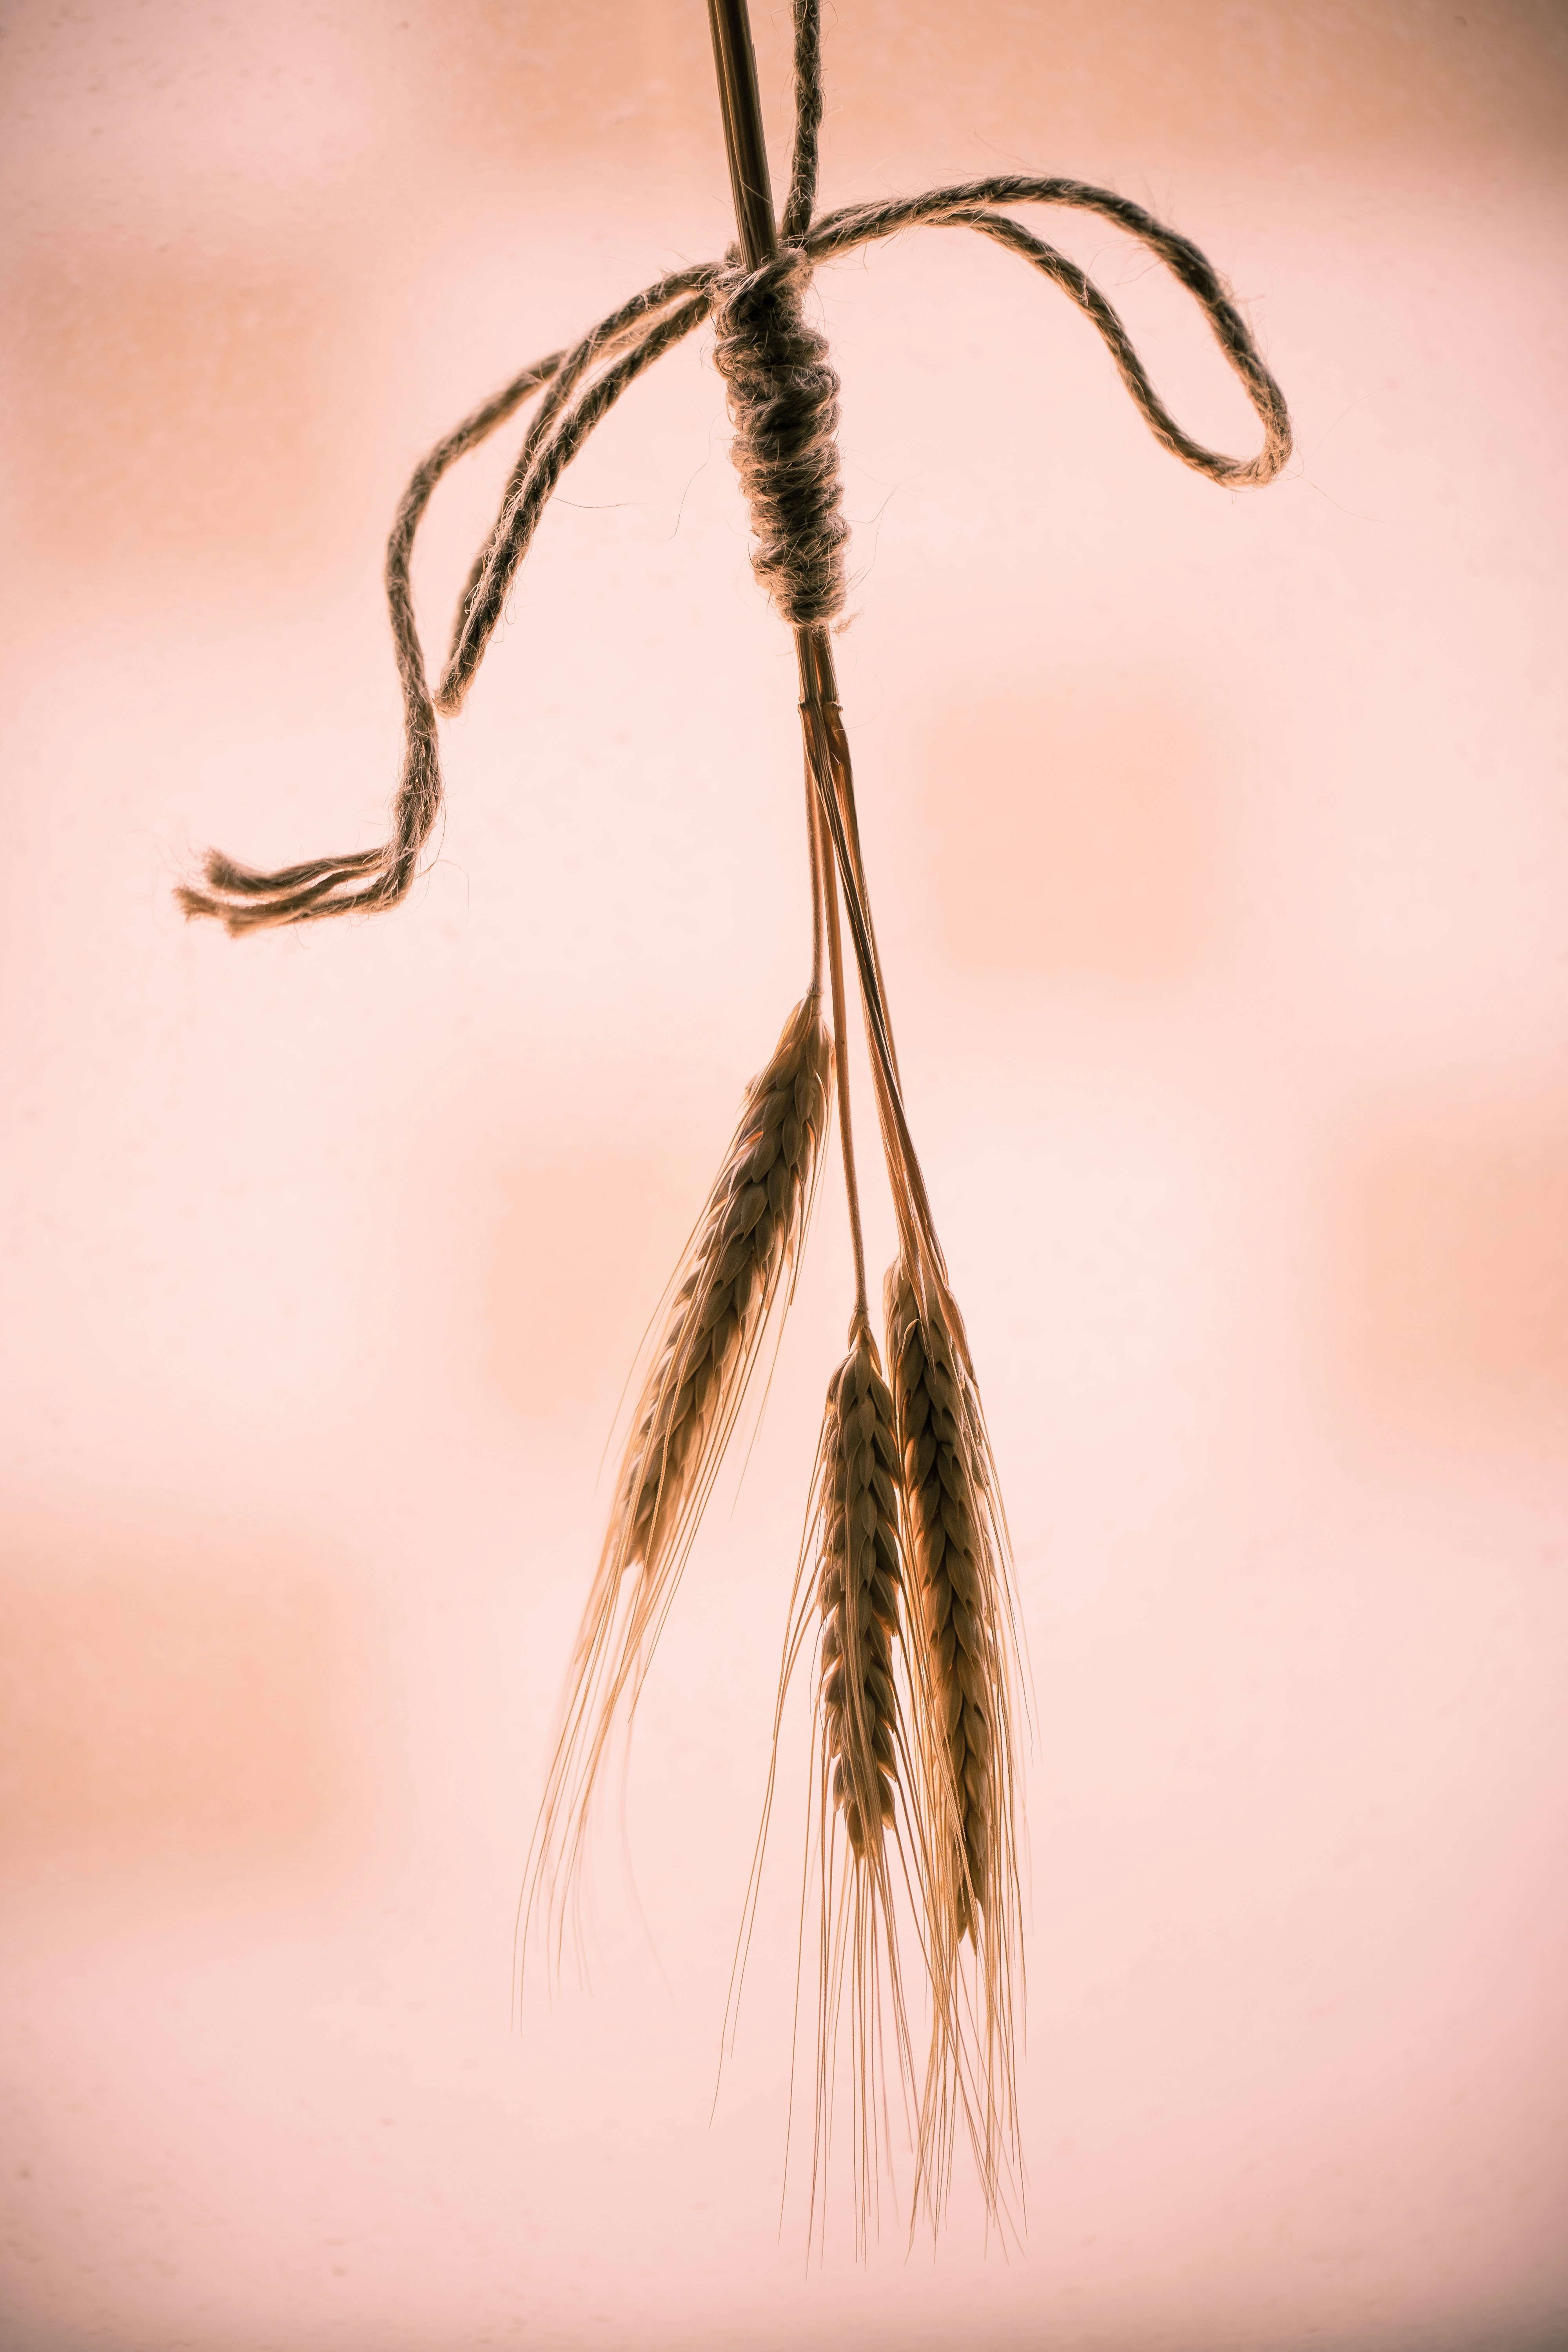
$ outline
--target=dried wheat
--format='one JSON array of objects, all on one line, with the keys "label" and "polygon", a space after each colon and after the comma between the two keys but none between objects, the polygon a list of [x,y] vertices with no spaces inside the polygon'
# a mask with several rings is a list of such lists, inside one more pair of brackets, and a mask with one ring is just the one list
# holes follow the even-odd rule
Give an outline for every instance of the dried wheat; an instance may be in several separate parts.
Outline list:
[{"label": "dried wheat", "polygon": [[[1006,1580],[1006,1538],[980,1403],[961,1319],[945,1282],[931,1266],[904,1255],[888,1271],[885,1299],[889,1366],[905,1490],[922,1734],[929,1859],[927,1928],[933,1991],[933,2031],[922,2131],[922,2167],[934,2220],[945,2196],[955,2101],[963,2110],[990,2208],[998,2211],[1016,2150],[1013,2081],[1013,1999],[1021,1924],[1015,1832],[1012,1680],[1013,1618]],[[973,1956],[973,1983],[964,1983],[961,1948],[967,1938]]]},{"label": "dried wheat", "polygon": [[[846,2054],[851,2095],[857,2247],[865,2251],[879,2200],[887,2100],[886,2026],[893,2028],[895,2068],[908,2118],[920,2098],[899,1957],[899,1914],[923,1916],[920,1753],[910,1734],[912,1714],[904,1601],[901,1479],[891,1393],[882,1377],[868,1316],[858,1305],[851,1322],[849,1352],[830,1378],[805,1533],[790,1605],[763,1815],[745,1903],[726,2019],[726,2042],[733,2036],[745,1958],[755,1919],[784,1717],[792,1679],[816,1631],[817,1686],[806,1898],[816,1885],[816,2060],[810,2229],[826,2225],[826,2175]],[[808,1948],[809,1910],[802,1906],[802,1963]]]},{"label": "dried wheat", "polygon": [[817,1598],[824,1627],[822,1643],[824,1736],[834,1805],[842,1813],[850,1848],[858,1861],[881,1845],[884,1829],[894,1819],[894,1786],[898,1774],[899,1711],[889,1644],[899,1631],[901,1566],[899,1516],[901,1475],[895,1436],[893,1398],[882,1378],[868,1328],[862,1327],[829,1386],[822,1444],[820,1564]]},{"label": "dried wheat", "polygon": [[574,1650],[564,1711],[535,1839],[527,1906],[544,1893],[559,1928],[558,1902],[580,1865],[594,1784],[618,1714],[629,1717],[688,1553],[784,1272],[794,1265],[803,1234],[832,1089],[833,1055],[816,986],[792,1013],[768,1066],[748,1088],[743,1112],[689,1250],[661,1346],[641,1392],[596,1575]]},{"label": "dried wheat", "polygon": [[[920,1770],[908,1745],[908,1678],[895,1670],[894,1643],[902,1644],[901,1481],[891,1393],[883,1379],[867,1318],[857,1312],[849,1353],[830,1380],[816,1480],[816,1601],[821,1624],[818,2015],[812,2201],[826,2187],[839,2019],[847,1995],[857,2241],[865,2246],[879,2181],[879,2126],[886,2102],[883,2027],[890,2002],[900,2079],[911,2093],[914,2078],[900,1968],[889,1844],[901,1855],[903,1879],[912,1885],[920,1876],[918,1815],[898,1795],[918,1784]],[[830,1832],[835,1815],[844,1823],[842,1849]]]}]

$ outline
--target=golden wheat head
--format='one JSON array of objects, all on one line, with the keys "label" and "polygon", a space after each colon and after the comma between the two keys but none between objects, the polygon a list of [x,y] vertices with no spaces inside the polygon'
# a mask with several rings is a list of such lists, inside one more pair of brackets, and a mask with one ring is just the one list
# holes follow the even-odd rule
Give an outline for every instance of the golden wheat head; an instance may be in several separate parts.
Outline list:
[{"label": "golden wheat head", "polygon": [[[909,1738],[910,1702],[904,1622],[901,1479],[893,1403],[865,1317],[856,1314],[848,1353],[829,1381],[803,1568],[815,1570],[804,1593],[797,1580],[798,1614],[786,1654],[785,1680],[814,1607],[820,1625],[816,1773],[818,1924],[816,2074],[812,2176],[814,2212],[825,2189],[838,2055],[847,2047],[852,2108],[851,2143],[858,2247],[865,2248],[880,2181],[880,2136],[887,2105],[883,2035],[890,2011],[898,2074],[909,2107],[916,2088],[899,1959],[894,1856],[900,1884],[912,1890],[922,1878],[918,1811],[919,1759]],[[838,2028],[847,2005],[848,2032],[842,2046]]]},{"label": "golden wheat head", "polygon": [[815,988],[791,1013],[766,1068],[750,1085],[737,1128],[687,1253],[667,1326],[636,1410],[597,1571],[574,1650],[560,1731],[535,1838],[526,1902],[545,1892],[552,1903],[579,1866],[595,1780],[618,1714],[628,1719],[743,1393],[781,1279],[795,1261],[812,1196],[814,1176],[831,1098],[834,1057]]},{"label": "golden wheat head", "polygon": [[[929,2186],[940,2204],[949,2158],[954,2098],[964,2110],[989,2203],[995,2210],[1014,2146],[1012,2001],[1021,1918],[1015,1834],[1012,1609],[1006,1580],[1006,1540],[980,1402],[958,1311],[939,1275],[904,1256],[889,1269],[886,1287],[887,1338],[906,1500],[925,1778],[930,1866],[928,1935],[935,2012],[923,2141]],[[971,1985],[961,1983],[961,1947],[966,1938],[975,1958]]]},{"label": "golden wheat head", "polygon": [[899,1632],[901,1572],[898,1502],[902,1482],[896,1442],[892,1394],[883,1381],[869,1332],[863,1329],[830,1382],[822,1443],[821,1557],[817,1598],[822,1619],[823,1723],[831,1792],[855,1856],[862,1859],[894,1819],[894,1787],[899,1770],[900,1723],[890,1645]]}]

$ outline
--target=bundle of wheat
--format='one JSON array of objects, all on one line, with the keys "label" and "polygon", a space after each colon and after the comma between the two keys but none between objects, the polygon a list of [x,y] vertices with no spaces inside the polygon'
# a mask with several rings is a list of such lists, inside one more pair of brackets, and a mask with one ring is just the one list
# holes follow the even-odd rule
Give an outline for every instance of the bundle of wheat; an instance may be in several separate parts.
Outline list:
[{"label": "bundle of wheat", "polygon": [[[181,902],[238,933],[391,906],[408,891],[441,805],[437,718],[462,706],[550,496],[583,441],[645,369],[710,316],[734,424],[736,465],[752,509],[757,575],[795,634],[800,674],[813,902],[811,979],[743,1112],[677,1278],[667,1326],[635,1411],[603,1550],[575,1650],[525,1888],[525,1917],[548,1920],[553,1950],[584,1860],[590,1808],[609,1740],[629,1720],[776,1299],[798,1260],[835,1087],[855,1265],[849,1353],[832,1378],[781,1678],[774,1745],[793,1671],[816,1644],[815,1805],[819,1940],[815,2192],[826,2161],[838,2016],[847,1997],[858,2224],[863,2235],[878,2181],[882,2020],[889,2012],[916,2121],[913,2214],[942,2216],[956,2140],[968,2137],[990,2217],[1009,2213],[1021,2176],[1012,2076],[1016,2005],[1021,1996],[1017,1775],[1018,1647],[1007,1536],[976,1377],[910,1131],[867,883],[828,629],[843,610],[847,578],[836,437],[837,379],[802,306],[814,266],[910,226],[963,227],[994,238],[1068,297],[1098,331],[1126,388],[1162,446],[1209,478],[1232,488],[1267,483],[1290,455],[1286,404],[1223,282],[1198,248],[1123,197],[1072,180],[1010,175],[814,215],[822,89],[817,0],[795,0],[795,138],[783,224],[774,221],[745,0],[708,0],[740,249],[658,279],[579,341],[517,375],[428,454],[405,493],[387,551],[386,581],[405,715],[404,771],[386,843],[263,875],[215,852]],[[1194,442],[1160,400],[1114,309],[1080,268],[1004,210],[1027,203],[1078,207],[1131,234],[1194,295],[1264,428],[1258,454],[1234,459]],[[408,585],[413,539],[441,475],[539,392],[543,395],[460,600],[444,677],[428,684]],[[848,1094],[841,907],[852,941],[879,1129],[900,1244],[885,1287],[887,1381],[871,1332]],[[923,2080],[916,2080],[900,1958],[900,1935],[919,1944],[930,2029]],[[831,1037],[823,1017],[824,959],[833,999]]]}]

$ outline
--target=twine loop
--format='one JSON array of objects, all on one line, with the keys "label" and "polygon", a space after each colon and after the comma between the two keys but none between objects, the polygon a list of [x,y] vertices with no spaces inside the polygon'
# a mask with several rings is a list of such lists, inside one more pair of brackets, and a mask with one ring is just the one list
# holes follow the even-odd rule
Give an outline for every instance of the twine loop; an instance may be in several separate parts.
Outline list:
[{"label": "twine loop", "polygon": [[828,360],[826,340],[805,318],[802,299],[813,272],[810,257],[801,246],[789,243],[752,270],[728,261],[715,278],[713,292],[714,362],[728,389],[735,467],[750,509],[753,535],[752,568],[784,618],[795,627],[825,623],[837,616],[845,603],[847,524],[843,517],[837,438],[839,380]]}]

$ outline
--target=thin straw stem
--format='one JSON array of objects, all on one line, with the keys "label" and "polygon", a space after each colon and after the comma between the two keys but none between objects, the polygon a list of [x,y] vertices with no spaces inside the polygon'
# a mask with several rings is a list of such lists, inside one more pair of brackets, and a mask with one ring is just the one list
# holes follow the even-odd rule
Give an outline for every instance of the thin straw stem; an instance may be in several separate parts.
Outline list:
[{"label": "thin straw stem", "polygon": [[[827,953],[832,998],[838,1122],[855,1273],[856,1291],[852,1329],[869,1325],[865,1255],[854,1148],[847,1072],[847,1027],[838,901],[838,885],[829,833],[819,796],[814,793],[816,850],[815,863],[823,874]],[[806,772],[810,789],[811,767],[808,751]]]},{"label": "thin straw stem", "polygon": [[[832,853],[822,834],[817,797],[808,760],[805,770],[805,788],[809,869],[810,873],[812,942],[811,993],[820,996],[823,973],[825,877],[832,874]],[[837,892],[834,896],[835,935],[837,940]],[[836,1054],[841,1054],[841,1042],[836,1038]]]},{"label": "thin straw stem", "polygon": [[709,0],[710,21],[737,226],[747,267],[752,269],[779,250],[747,0]]},{"label": "thin straw stem", "polygon": [[922,1175],[907,1122],[869,908],[846,820],[846,801],[854,808],[847,746],[841,725],[832,726],[837,700],[829,703],[824,688],[832,684],[831,655],[822,630],[804,627],[795,631],[802,681],[801,715],[808,763],[833,841],[857,961],[889,1172],[906,1244],[919,1242],[918,1255],[945,1282],[945,1264],[935,1232]]},{"label": "thin straw stem", "polygon": [[797,632],[797,653],[804,675],[811,677],[824,731],[832,751],[836,786],[843,814],[855,884],[864,908],[893,1074],[898,1078],[898,1062],[887,995],[864,872],[851,761],[843,725],[830,639],[826,625],[819,624]]}]

